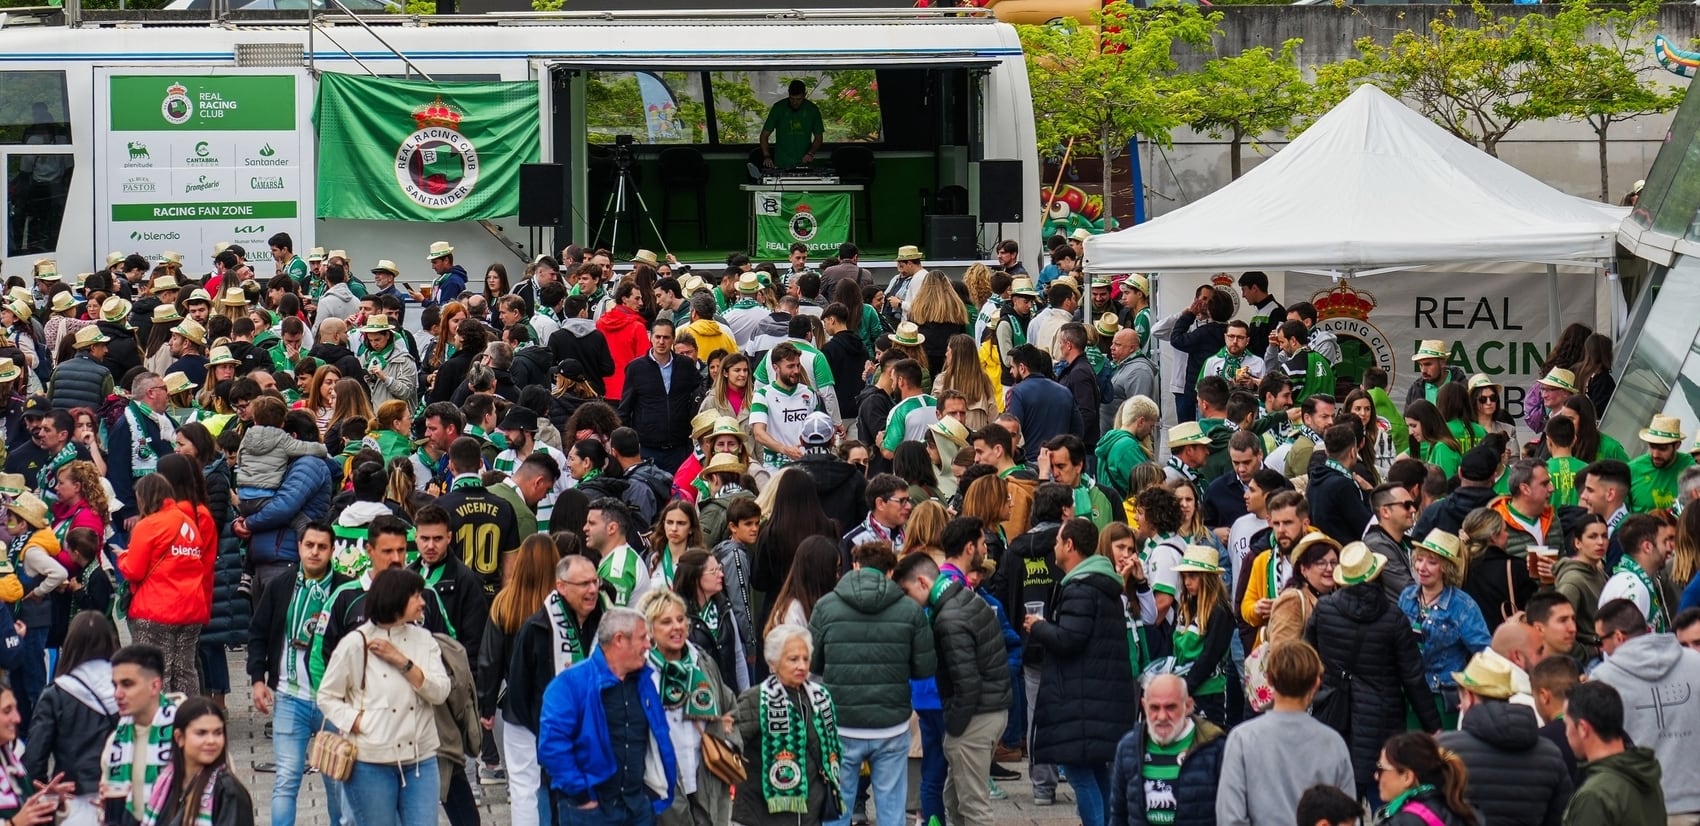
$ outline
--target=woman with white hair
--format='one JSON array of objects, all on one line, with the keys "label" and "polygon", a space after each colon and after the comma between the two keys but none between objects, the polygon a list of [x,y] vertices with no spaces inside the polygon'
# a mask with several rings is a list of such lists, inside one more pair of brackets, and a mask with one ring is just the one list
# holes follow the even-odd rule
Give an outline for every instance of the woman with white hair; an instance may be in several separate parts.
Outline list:
[{"label": "woman with white hair", "polygon": [[771,676],[739,696],[735,720],[750,764],[745,781],[735,791],[733,818],[744,826],[807,826],[833,820],[845,810],[838,784],[842,754],[832,698],[824,686],[808,679],[813,640],[807,627],[780,624],[767,632],[764,649]]},{"label": "woman with white hair", "polygon": [[1129,489],[1131,472],[1135,466],[1154,460],[1155,454],[1152,443],[1152,435],[1161,414],[1158,404],[1148,396],[1136,395],[1124,402],[1116,414],[1114,428],[1104,433],[1097,446],[1096,452],[1099,481],[1125,497],[1133,492]]},{"label": "woman with white hair", "polygon": [[659,816],[659,826],[727,826],[731,819],[731,798],[727,784],[710,771],[703,755],[703,739],[715,736],[736,750],[738,742],[734,720],[729,712],[736,701],[736,693],[728,687],[714,658],[688,640],[691,624],[684,599],[672,590],[656,587],[645,593],[636,606],[648,624],[653,645],[649,655],[651,678],[658,689],[667,719],[679,773],[673,805]]}]

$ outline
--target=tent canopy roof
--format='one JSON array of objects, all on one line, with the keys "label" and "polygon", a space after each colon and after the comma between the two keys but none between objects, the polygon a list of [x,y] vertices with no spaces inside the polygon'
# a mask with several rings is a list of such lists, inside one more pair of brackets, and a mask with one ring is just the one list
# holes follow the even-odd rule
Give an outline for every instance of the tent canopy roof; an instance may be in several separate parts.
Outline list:
[{"label": "tent canopy roof", "polygon": [[1614,256],[1616,229],[1628,210],[1565,194],[1455,137],[1373,85],[1363,85],[1274,156],[1211,195],[1141,225],[1086,241],[1087,268],[1090,272],[1272,270],[1310,270],[1352,273],[1446,263],[1525,262],[1597,262]]}]

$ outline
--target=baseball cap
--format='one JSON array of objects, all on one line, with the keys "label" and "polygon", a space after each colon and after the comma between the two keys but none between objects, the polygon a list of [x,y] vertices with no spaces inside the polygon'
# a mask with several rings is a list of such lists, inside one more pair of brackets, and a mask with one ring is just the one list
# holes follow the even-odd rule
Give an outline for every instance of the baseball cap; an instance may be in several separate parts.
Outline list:
[{"label": "baseball cap", "polygon": [[831,443],[836,435],[836,426],[831,416],[823,412],[817,412],[809,413],[802,424],[801,431],[801,442],[806,445],[826,445]]}]

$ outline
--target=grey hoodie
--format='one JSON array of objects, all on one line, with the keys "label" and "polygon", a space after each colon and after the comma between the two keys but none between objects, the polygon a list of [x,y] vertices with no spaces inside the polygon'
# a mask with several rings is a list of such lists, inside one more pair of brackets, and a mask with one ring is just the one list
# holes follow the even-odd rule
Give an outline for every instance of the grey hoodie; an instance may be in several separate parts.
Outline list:
[{"label": "grey hoodie", "polygon": [[239,452],[240,459],[237,470],[237,487],[275,490],[280,487],[291,460],[306,456],[327,457],[327,452],[324,444],[299,440],[279,428],[254,424],[243,435]]},{"label": "grey hoodie", "polygon": [[1695,744],[1700,741],[1700,653],[1681,647],[1673,635],[1648,633],[1626,641],[1592,672],[1592,678],[1615,687],[1623,697],[1625,730],[1636,746],[1651,747],[1663,769],[1661,784],[1669,814],[1700,813],[1700,761],[1695,760]]}]

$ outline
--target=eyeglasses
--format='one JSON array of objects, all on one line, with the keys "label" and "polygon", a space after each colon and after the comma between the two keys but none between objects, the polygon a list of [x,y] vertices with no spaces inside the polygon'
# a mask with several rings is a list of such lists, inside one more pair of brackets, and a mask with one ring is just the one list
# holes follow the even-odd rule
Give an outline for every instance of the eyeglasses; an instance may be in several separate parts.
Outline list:
[{"label": "eyeglasses", "polygon": [[1396,769],[1377,764],[1374,769],[1373,775],[1378,779],[1383,773],[1396,771]]},{"label": "eyeglasses", "polygon": [[886,501],[905,506],[909,506],[913,504],[912,499],[906,496],[900,498],[894,496],[892,497],[886,497]]},{"label": "eyeglasses", "polygon": [[573,588],[578,588],[597,587],[599,584],[599,580],[594,578],[589,580],[571,581],[567,581],[563,584]]}]

